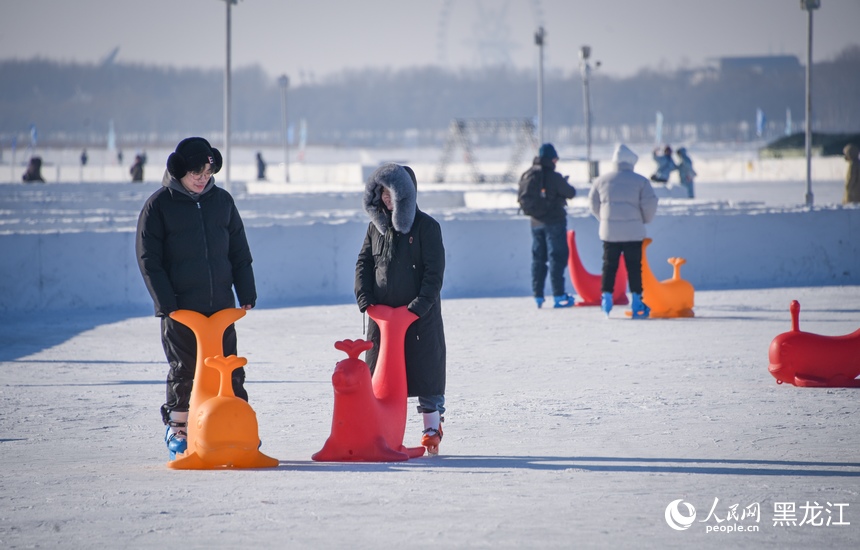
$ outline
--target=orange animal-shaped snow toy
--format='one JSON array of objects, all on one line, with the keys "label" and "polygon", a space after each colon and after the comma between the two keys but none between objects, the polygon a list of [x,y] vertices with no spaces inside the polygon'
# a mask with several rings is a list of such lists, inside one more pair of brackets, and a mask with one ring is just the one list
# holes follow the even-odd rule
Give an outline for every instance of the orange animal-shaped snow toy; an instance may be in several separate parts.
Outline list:
[{"label": "orange animal-shaped snow toy", "polygon": [[407,417],[407,393],[404,344],[406,329],[418,318],[405,307],[393,308],[382,305],[369,306],[367,312],[380,328],[380,351],[372,378],[367,364],[358,358],[359,354],[371,348],[373,343],[363,340],[343,340],[335,343],[336,348],[347,353],[348,358],[338,362],[332,377],[334,392],[334,406],[331,433],[321,450],[311,456],[313,460],[331,462],[345,461],[372,462],[404,461],[424,454],[425,447],[408,448],[402,445]]},{"label": "orange animal-shaped snow toy", "polygon": [[[576,244],[575,231],[569,229],[566,236],[569,248],[568,269],[577,298],[576,306],[600,306],[602,296],[601,287],[601,275],[588,272],[581,261]],[[622,254],[616,274],[613,296],[613,305],[625,305],[629,303],[626,294],[628,275]]]},{"label": "orange animal-shaped snow toy", "polygon": [[671,279],[660,281],[654,276],[647,259],[646,248],[652,242],[652,238],[645,238],[642,244],[642,281],[643,287],[642,300],[650,309],[650,318],[657,318],[694,317],[694,288],[690,282],[680,278],[680,266],[687,262],[684,258],[671,258],[667,260],[673,267],[673,275]]},{"label": "orange animal-shaped snow toy", "polygon": [[[198,443],[202,434],[206,434],[208,439],[213,438],[209,434],[218,429],[208,421],[200,422],[200,414],[204,404],[222,395],[223,375],[216,366],[207,366],[206,359],[223,356],[223,334],[228,327],[246,314],[245,310],[238,308],[229,308],[217,312],[209,317],[190,310],[179,310],[170,314],[171,318],[189,327],[195,335],[197,344],[197,360],[189,407],[189,419],[187,429],[187,449],[185,453],[177,454],[176,460],[169,462],[168,467],[172,469],[210,469],[228,466],[226,462],[215,464],[218,460],[208,461],[202,460]],[[223,396],[243,403],[247,406],[254,418],[254,433],[234,437],[234,439],[243,437],[255,439],[254,448],[259,447],[259,439],[256,427],[256,415],[246,402],[234,396],[230,379],[232,371],[246,363],[243,358],[240,365],[233,359],[228,365],[229,371],[227,375],[229,394],[225,392]],[[269,461],[267,463],[254,466],[232,465],[241,468],[277,466],[278,461],[259,453]],[[212,457],[218,453],[210,446],[203,450],[203,454]],[[211,413],[207,412],[203,415],[208,419]],[[234,408],[244,408],[234,404]]]},{"label": "orange animal-shaped snow toy", "polygon": [[860,329],[849,334],[838,336],[828,336],[805,332],[799,329],[800,303],[794,299],[789,306],[793,325],[791,331],[780,334],[773,339],[768,350],[769,364],[769,372],[775,377],[778,384],[786,383],[801,387],[860,387],[860,382],[857,378],[860,374]]},{"label": "orange animal-shaped snow toy", "polygon": [[227,357],[217,356],[206,358],[205,365],[219,373],[220,382],[218,394],[191,410],[189,416],[189,427],[193,424],[197,435],[194,450],[189,449],[181,458],[168,463],[168,467],[174,469],[262,468],[279,466],[279,461],[260,452],[259,445],[260,441],[256,414],[247,402],[235,396],[232,387],[232,371],[247,364],[247,359],[232,355]]}]

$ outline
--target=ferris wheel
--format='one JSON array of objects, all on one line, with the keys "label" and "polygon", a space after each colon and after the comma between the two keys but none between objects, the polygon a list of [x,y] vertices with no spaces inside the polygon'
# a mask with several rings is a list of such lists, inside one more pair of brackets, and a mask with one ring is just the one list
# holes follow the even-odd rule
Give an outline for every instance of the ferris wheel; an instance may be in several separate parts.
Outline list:
[{"label": "ferris wheel", "polygon": [[443,0],[439,9],[436,38],[437,63],[442,67],[450,66],[453,52],[462,58],[464,49],[472,52],[471,60],[473,64],[481,66],[512,65],[514,52],[521,47],[522,41],[515,38],[511,23],[519,23],[525,13],[530,18],[534,29],[543,26],[543,11],[539,0],[522,0],[518,2],[489,0]]}]

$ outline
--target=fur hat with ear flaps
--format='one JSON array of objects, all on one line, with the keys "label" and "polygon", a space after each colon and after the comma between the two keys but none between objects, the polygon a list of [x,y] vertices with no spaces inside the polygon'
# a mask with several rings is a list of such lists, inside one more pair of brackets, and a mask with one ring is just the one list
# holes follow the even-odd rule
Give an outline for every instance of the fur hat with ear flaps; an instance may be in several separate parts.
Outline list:
[{"label": "fur hat with ear flaps", "polygon": [[[378,168],[369,178],[366,184],[363,200],[364,209],[369,214],[371,221],[381,234],[386,234],[390,223],[399,233],[408,233],[411,229],[415,218],[417,207],[417,184],[405,167],[390,162]],[[383,188],[388,188],[392,196],[393,206],[390,221],[381,198]]]},{"label": "fur hat with ear flaps", "polygon": [[206,164],[211,164],[213,174],[219,172],[222,166],[222,157],[219,151],[210,145],[208,141],[200,137],[192,137],[182,140],[177,146],[175,152],[171,153],[167,160],[167,171],[178,180],[190,172],[200,171]]}]

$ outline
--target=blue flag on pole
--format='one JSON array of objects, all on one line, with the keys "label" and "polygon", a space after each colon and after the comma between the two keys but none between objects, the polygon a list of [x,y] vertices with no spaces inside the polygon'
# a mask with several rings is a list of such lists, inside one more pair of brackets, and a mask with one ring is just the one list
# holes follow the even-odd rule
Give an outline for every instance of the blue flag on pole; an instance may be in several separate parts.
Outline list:
[{"label": "blue flag on pole", "polygon": [[756,133],[757,137],[762,137],[764,133],[764,129],[766,121],[765,115],[762,109],[757,108],[756,113]]}]

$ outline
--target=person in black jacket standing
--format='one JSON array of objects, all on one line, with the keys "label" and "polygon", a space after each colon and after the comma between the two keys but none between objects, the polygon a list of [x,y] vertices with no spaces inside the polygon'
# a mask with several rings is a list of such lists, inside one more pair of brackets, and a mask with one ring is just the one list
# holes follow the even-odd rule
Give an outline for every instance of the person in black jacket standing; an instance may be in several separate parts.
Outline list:
[{"label": "person in black jacket standing", "polygon": [[566,200],[576,196],[576,189],[568,183],[567,178],[554,170],[559,158],[554,146],[550,143],[545,143],[540,147],[538,156],[534,159],[532,167],[522,175],[519,184],[518,199],[524,213],[530,216],[532,236],[532,285],[533,295],[538,308],[542,307],[544,300],[544,291],[547,274],[549,272],[555,308],[570,307],[574,305],[574,298],[565,292],[564,271],[568,261]]},{"label": "person in black jacket standing", "polygon": [[[191,137],[181,141],[169,156],[161,187],[145,203],[138,219],[136,250],[139,268],[154,303],[155,315],[161,318],[162,343],[169,366],[165,403],[161,407],[162,418],[167,427],[165,438],[171,459],[186,450],[188,410],[196,363],[196,339],[191,329],[169,317],[171,312],[181,309],[190,310],[209,316],[221,310],[235,307],[234,287],[241,308],[248,310],[256,305],[256,292],[251,255],[243,224],[231,194],[215,185],[213,176],[222,168],[221,153],[201,137]],[[223,355],[238,355],[235,327],[230,325],[223,336]],[[248,397],[244,387],[245,371],[240,367],[233,372],[232,383],[235,395],[247,401]]]},{"label": "person in black jacket standing", "polygon": [[[359,309],[362,313],[371,305],[379,304],[395,307],[405,306],[419,318],[407,329],[404,346],[408,397],[418,397],[418,412],[423,414],[424,426],[421,443],[432,454],[437,453],[442,436],[442,415],[445,411],[446,347],[440,297],[445,266],[445,254],[439,222],[417,208],[417,181],[411,168],[391,163],[380,167],[368,179],[363,198],[363,205],[371,220],[357,260],[355,274],[355,294]],[[367,337],[375,346],[366,352],[366,360],[373,373],[379,353],[380,333],[378,325],[371,319],[368,323]]]}]

